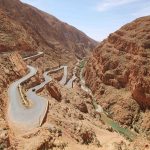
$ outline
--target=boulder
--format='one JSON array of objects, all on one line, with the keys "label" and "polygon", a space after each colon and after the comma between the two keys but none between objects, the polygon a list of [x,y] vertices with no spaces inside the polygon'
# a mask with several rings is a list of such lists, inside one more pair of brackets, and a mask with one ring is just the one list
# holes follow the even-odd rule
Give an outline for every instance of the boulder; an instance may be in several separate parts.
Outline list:
[{"label": "boulder", "polygon": [[50,83],[49,85],[48,83],[47,89],[51,96],[57,100],[57,101],[61,101],[62,100],[62,96],[60,91],[59,90],[54,84],[55,83]]},{"label": "boulder", "polygon": [[86,104],[83,102],[80,103],[75,106],[80,110],[80,111],[84,113],[88,113],[88,109]]}]

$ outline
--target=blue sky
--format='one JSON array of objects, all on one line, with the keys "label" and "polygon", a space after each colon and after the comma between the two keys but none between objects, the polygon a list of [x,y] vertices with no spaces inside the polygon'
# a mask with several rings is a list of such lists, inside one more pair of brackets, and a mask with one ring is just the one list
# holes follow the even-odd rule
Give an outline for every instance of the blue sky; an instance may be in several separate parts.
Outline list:
[{"label": "blue sky", "polygon": [[150,15],[150,0],[21,0],[21,1],[32,5],[52,15],[53,15],[62,21],[66,22],[69,24],[74,26],[85,33],[92,38],[98,41],[100,41],[107,37],[109,34],[113,32],[119,28],[123,25],[139,17],[143,16]]}]

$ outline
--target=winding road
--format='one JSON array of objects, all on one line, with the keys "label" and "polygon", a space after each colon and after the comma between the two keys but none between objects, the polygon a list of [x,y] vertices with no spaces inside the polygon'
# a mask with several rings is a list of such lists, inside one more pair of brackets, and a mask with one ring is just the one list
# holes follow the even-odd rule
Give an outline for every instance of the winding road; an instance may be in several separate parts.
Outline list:
[{"label": "winding road", "polygon": [[[13,125],[22,129],[22,130],[26,129],[30,129],[41,126],[42,123],[46,115],[48,106],[48,100],[41,96],[37,95],[38,90],[39,90],[42,88],[51,81],[52,81],[52,78],[47,74],[52,73],[53,73],[62,69],[64,69],[64,74],[62,78],[59,82],[61,85],[65,85],[65,83],[68,88],[72,88],[73,81],[76,79],[75,73],[76,75],[76,67],[74,68],[73,75],[71,79],[67,82],[67,70],[68,67],[64,65],[49,71],[44,72],[43,75],[43,76],[45,80],[40,84],[36,86],[31,88],[25,93],[24,93],[26,96],[26,98],[24,98],[21,90],[19,90],[20,85],[24,82],[32,77],[37,73],[37,69],[33,67],[28,65],[29,73],[20,79],[11,84],[8,90],[8,96],[9,98],[7,115],[8,121],[12,126],[13,123]],[[44,53],[42,52],[38,52],[38,54],[28,57],[24,58],[24,60],[25,60],[39,56],[40,56]],[[23,103],[23,99],[24,99],[29,102],[30,105],[27,108]]]},{"label": "winding road", "polygon": [[[61,85],[65,85],[68,88],[72,88],[73,82],[77,77],[76,76],[76,70],[79,62],[78,62],[73,71],[73,75],[71,79],[67,82],[67,66],[61,66],[52,70],[44,72],[43,76],[45,80],[40,84],[36,86],[31,88],[25,93],[27,98],[25,98],[30,103],[29,107],[27,107],[23,104],[23,100],[24,98],[22,92],[21,94],[20,84],[24,82],[32,77],[37,73],[37,69],[31,66],[27,66],[29,70],[29,73],[20,79],[11,84],[8,90],[8,97],[9,99],[8,104],[7,117],[9,124],[14,126],[18,128],[23,131],[35,128],[41,126],[42,123],[46,115],[48,107],[48,100],[41,96],[37,95],[37,92],[52,80],[52,78],[47,74],[52,73],[53,73],[62,69],[64,69],[64,74],[62,78],[59,82]],[[130,139],[134,139],[136,136],[136,134],[127,129],[120,127],[119,124],[114,121],[106,115],[101,106],[97,104],[95,100],[91,90],[86,86],[84,78],[82,77],[82,73],[83,69],[81,69],[80,75],[80,79],[81,87],[84,91],[91,95],[93,99],[93,104],[95,108],[95,111],[101,114],[101,118],[104,122],[108,124],[116,131],[124,135]],[[38,53],[36,56],[33,56],[25,58],[26,59],[37,57]]]},{"label": "winding road", "polygon": [[71,79],[67,82],[65,86],[69,89],[69,88],[73,88],[73,82],[77,79],[76,74],[78,66],[80,62],[77,58],[77,63],[76,63],[74,68],[73,71],[73,75]]},{"label": "winding road", "polygon": [[63,69],[64,67],[64,75],[60,81],[58,82],[62,85],[65,85],[67,80],[67,66],[61,66],[60,69]]},{"label": "winding road", "polygon": [[19,85],[33,76],[37,73],[37,69],[33,68],[35,67],[27,66],[30,72],[25,76],[17,81],[11,84],[8,91],[9,98],[8,113],[8,121],[12,123],[16,126],[20,126],[19,127],[28,129],[37,127],[41,125],[43,121],[47,111],[48,105],[48,100],[42,97],[37,95],[36,92],[42,88],[48,83],[53,80],[52,79],[48,74],[51,73],[64,69],[64,75],[60,81],[60,84],[64,85],[66,83],[67,77],[67,66],[62,66],[58,68],[45,72],[44,72],[43,76],[45,80],[45,81],[38,85],[30,89],[26,92],[27,100],[29,100],[32,105],[28,108],[23,105],[22,102],[22,98],[20,93],[18,89]]},{"label": "winding road", "polygon": [[40,56],[44,54],[43,52],[39,52],[35,55],[24,58],[23,59],[23,60],[27,60],[33,58]]},{"label": "winding road", "polygon": [[[22,104],[22,101],[21,96],[19,92],[18,87],[20,84],[33,76],[37,73],[37,70],[34,68],[30,66],[28,66],[28,67],[30,71],[27,75],[15,82],[10,85],[8,92],[9,97],[8,114],[8,121],[12,123],[16,126],[16,125],[23,128],[33,128],[41,125],[42,122],[44,118],[46,111],[47,111],[48,101],[42,97],[36,95],[36,91],[33,92],[32,89],[28,90],[27,95],[27,99],[31,101],[32,105],[31,107],[27,108]],[[44,84],[52,79],[45,74],[46,80],[48,81],[43,82],[42,85],[36,86],[36,90],[37,90],[43,86],[46,85]]]},{"label": "winding road", "polygon": [[[45,85],[45,83],[51,80],[51,78],[47,76],[47,72],[43,74],[45,79],[45,82],[38,86],[35,87],[37,88],[33,93],[32,89],[28,90],[28,92],[26,93],[28,101],[33,105],[27,108],[23,105],[22,101],[22,97],[20,92],[19,89],[20,84],[27,80],[33,76],[37,73],[37,69],[33,68],[35,67],[27,66],[29,70],[29,73],[25,76],[11,84],[8,90],[8,98],[9,100],[8,105],[8,109],[7,113],[8,123],[9,121],[12,126],[12,124],[22,129],[26,128],[28,129],[40,126],[45,116],[47,109],[48,105],[48,101],[42,97],[36,95],[36,91],[40,88]],[[38,54],[28,57],[24,58],[24,60],[25,60],[39,56],[40,56],[44,53],[42,52],[38,52]]]},{"label": "winding road", "polygon": [[73,75],[71,79],[69,80],[65,86],[68,88],[73,88],[73,83],[77,77],[75,76],[77,75]]}]

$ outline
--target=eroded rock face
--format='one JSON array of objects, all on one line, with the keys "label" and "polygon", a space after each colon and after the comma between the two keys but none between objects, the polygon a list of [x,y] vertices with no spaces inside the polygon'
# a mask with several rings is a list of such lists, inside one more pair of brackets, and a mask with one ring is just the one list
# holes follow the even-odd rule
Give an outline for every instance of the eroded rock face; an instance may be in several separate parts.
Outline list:
[{"label": "eroded rock face", "polygon": [[26,74],[27,70],[26,64],[25,63],[22,59],[20,55],[16,52],[11,53],[1,54],[0,61],[0,90],[1,88],[0,93],[1,94],[10,83],[20,77]]},{"label": "eroded rock face", "polygon": [[150,44],[149,46],[150,40],[150,16],[140,18],[124,26],[119,30],[114,33],[110,34],[108,38],[101,43],[93,52],[89,58],[86,65],[84,72],[84,76],[86,81],[87,86],[89,86],[101,105],[111,113],[114,118],[124,124],[130,125],[135,118],[134,115],[137,114],[139,107],[143,109],[148,109],[150,106],[150,58]]},{"label": "eroded rock face", "polygon": [[79,102],[81,103],[77,103],[76,106],[80,111],[84,113],[88,113],[87,105],[83,102]]},{"label": "eroded rock face", "polygon": [[57,100],[57,101],[61,101],[62,98],[61,93],[58,88],[53,84],[55,83],[50,83],[49,85],[48,83],[47,89],[51,96]]}]

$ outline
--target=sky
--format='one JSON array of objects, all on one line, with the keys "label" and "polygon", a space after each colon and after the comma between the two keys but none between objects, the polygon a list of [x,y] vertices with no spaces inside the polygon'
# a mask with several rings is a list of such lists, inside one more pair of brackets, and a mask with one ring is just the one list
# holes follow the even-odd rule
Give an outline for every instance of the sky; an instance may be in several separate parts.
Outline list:
[{"label": "sky", "polygon": [[125,24],[130,22],[139,17],[144,16],[150,15],[150,0],[21,0],[22,2],[27,3],[40,9],[56,17],[62,21],[67,23],[77,28],[85,33],[92,38],[98,41],[100,41],[106,38],[111,33],[117,30],[122,26]]}]

